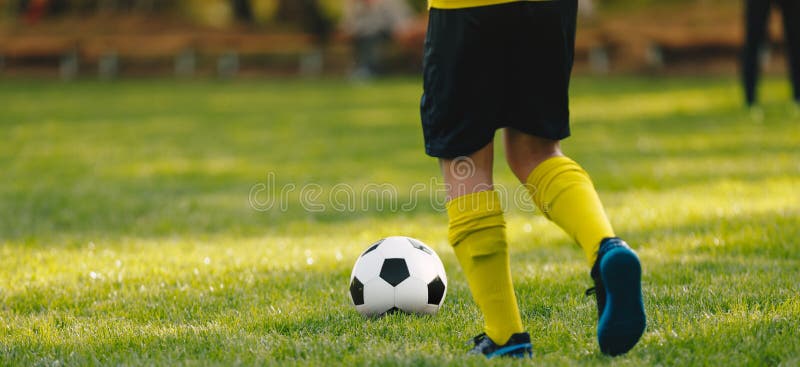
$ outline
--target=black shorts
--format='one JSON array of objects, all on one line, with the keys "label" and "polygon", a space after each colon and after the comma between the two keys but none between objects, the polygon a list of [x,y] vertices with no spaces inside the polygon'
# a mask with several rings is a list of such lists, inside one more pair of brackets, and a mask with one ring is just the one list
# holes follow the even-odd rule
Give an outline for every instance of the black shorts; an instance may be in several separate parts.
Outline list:
[{"label": "black shorts", "polygon": [[496,5],[457,9],[431,9],[424,49],[424,90],[420,106],[426,153],[435,157],[450,158],[472,154],[492,141],[496,130],[503,127],[511,127],[529,134],[549,139],[560,140],[569,136],[568,88],[573,58],[577,0],[554,0],[550,1],[522,1]]}]

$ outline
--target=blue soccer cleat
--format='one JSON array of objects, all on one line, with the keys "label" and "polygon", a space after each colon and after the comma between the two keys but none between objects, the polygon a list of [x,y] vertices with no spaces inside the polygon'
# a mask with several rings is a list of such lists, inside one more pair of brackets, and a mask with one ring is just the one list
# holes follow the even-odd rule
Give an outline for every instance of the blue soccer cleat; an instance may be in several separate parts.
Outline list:
[{"label": "blue soccer cleat", "polygon": [[618,238],[604,238],[601,243],[597,258],[590,272],[596,286],[586,291],[587,295],[595,293],[598,310],[598,327],[597,332],[599,345],[602,353],[612,356],[624,354],[634,347],[644,332],[646,325],[646,317],[644,309],[641,288],[641,266],[637,255],[625,242]]},{"label": "blue soccer cleat", "polygon": [[474,355],[483,354],[488,360],[495,357],[532,358],[532,346],[529,334],[525,332],[514,334],[510,337],[507,343],[503,345],[496,345],[484,332],[473,338],[474,347],[467,354]]}]

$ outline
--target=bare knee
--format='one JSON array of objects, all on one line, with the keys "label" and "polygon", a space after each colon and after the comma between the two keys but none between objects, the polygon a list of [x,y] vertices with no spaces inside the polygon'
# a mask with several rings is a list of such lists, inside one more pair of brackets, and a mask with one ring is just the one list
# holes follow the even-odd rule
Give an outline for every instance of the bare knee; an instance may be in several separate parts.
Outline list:
[{"label": "bare knee", "polygon": [[440,159],[440,166],[447,186],[448,198],[451,199],[464,195],[480,191],[484,191],[493,189],[492,171],[493,167],[493,142],[468,156],[451,159]]},{"label": "bare knee", "polygon": [[506,128],[504,136],[505,142],[506,159],[510,168],[515,175],[521,182],[525,182],[528,176],[538,164],[552,157],[561,156],[560,144],[558,140],[547,139],[527,134],[511,128]]}]

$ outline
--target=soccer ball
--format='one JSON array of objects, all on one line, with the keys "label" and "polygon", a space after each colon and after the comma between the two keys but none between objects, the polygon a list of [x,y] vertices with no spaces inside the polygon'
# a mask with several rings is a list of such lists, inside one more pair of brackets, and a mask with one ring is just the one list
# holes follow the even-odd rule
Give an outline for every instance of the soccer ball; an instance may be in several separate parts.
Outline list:
[{"label": "soccer ball", "polygon": [[435,314],[442,304],[446,294],[447,280],[443,265],[437,254],[429,247],[418,240],[409,237],[395,236],[380,240],[368,247],[358,258],[351,273],[349,290],[354,305],[357,311],[365,316],[379,316],[398,311],[419,314]]}]

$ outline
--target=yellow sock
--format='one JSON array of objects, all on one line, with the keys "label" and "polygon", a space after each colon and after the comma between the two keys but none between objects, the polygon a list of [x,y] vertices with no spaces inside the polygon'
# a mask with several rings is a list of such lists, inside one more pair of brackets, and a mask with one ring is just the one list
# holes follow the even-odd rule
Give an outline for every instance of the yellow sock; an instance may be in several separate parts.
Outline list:
[{"label": "yellow sock", "polygon": [[536,167],[527,179],[527,185],[534,202],[545,215],[564,230],[582,247],[589,262],[590,266],[594,263],[601,240],[606,237],[615,237],[614,232],[589,176],[576,162],[566,157],[554,157],[543,162]]},{"label": "yellow sock", "polygon": [[481,191],[453,199],[447,205],[449,221],[449,240],[466,276],[473,297],[483,314],[485,325],[485,332],[498,345],[504,345],[512,335],[523,331],[521,318],[512,282],[508,249],[505,230],[505,223],[499,197],[495,191]]}]

